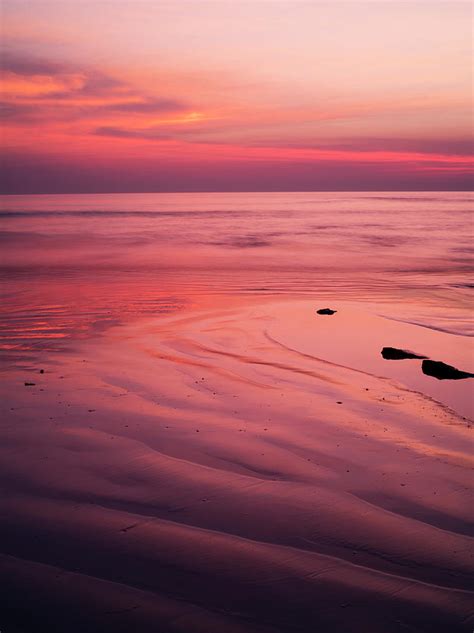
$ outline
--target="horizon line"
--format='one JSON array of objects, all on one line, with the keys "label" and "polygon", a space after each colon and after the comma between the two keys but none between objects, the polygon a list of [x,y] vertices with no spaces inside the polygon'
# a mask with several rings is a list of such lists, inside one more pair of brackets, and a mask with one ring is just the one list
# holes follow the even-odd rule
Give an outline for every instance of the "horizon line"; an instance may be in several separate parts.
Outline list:
[{"label": "horizon line", "polygon": [[20,192],[0,192],[0,197],[13,196],[68,195],[129,195],[133,194],[140,195],[165,195],[188,194],[251,194],[296,193],[455,193],[474,194],[474,188],[472,189],[363,189],[329,189],[271,190],[214,190],[200,189],[192,190],[140,191],[72,191],[62,192],[54,191]]}]

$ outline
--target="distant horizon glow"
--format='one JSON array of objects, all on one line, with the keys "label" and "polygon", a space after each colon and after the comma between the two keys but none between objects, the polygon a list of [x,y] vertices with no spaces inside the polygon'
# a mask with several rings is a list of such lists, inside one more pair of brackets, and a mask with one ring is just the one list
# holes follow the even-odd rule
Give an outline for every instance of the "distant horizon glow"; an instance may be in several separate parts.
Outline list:
[{"label": "distant horizon glow", "polygon": [[471,4],[466,2],[319,2],[261,1],[105,2],[5,0],[2,9],[2,194],[55,193],[286,191],[469,191],[472,187],[472,77]]}]

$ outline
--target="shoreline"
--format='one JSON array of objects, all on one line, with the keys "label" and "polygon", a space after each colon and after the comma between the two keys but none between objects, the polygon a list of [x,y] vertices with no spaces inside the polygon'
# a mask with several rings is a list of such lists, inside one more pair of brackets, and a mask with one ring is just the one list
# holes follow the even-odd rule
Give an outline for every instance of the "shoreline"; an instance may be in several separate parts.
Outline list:
[{"label": "shoreline", "polygon": [[[0,531],[7,571],[27,594],[31,612],[48,621],[63,608],[78,615],[89,629],[163,626],[165,631],[216,631],[257,632],[332,630],[396,631],[400,620],[421,630],[468,630],[471,564],[466,555],[471,546],[472,518],[468,509],[472,466],[470,425],[464,418],[400,382],[399,372],[408,372],[409,381],[434,380],[420,373],[420,360],[387,361],[380,355],[380,341],[430,355],[436,340],[436,352],[459,367],[465,351],[452,346],[452,335],[386,320],[367,311],[368,307],[340,301],[333,316],[317,316],[315,300],[239,302],[221,309],[187,307],[181,312],[110,328],[40,362],[45,374],[35,373],[35,386],[22,386],[32,373],[18,367],[2,388],[5,418],[0,459],[5,500]],[[60,608],[54,601],[58,577],[67,579]],[[465,389],[469,380],[456,382],[455,390]],[[339,345],[329,353],[336,336]]]}]

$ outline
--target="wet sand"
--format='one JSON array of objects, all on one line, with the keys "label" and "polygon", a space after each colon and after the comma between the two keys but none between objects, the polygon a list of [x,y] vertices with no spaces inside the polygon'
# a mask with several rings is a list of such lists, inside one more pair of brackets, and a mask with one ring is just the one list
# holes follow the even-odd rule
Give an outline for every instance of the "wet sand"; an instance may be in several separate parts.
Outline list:
[{"label": "wet sand", "polygon": [[[470,631],[472,627],[472,452],[470,380],[439,381],[422,373],[420,359],[389,361],[380,356],[383,346],[399,347],[472,372],[472,360],[465,337],[400,321],[367,304],[331,299],[279,300],[247,297],[183,306],[176,313],[132,320],[63,346],[60,352],[43,349],[15,362],[2,384],[1,503],[0,532],[5,631],[146,631],[195,633],[314,632]],[[315,311],[328,305],[338,311],[329,317]]]}]

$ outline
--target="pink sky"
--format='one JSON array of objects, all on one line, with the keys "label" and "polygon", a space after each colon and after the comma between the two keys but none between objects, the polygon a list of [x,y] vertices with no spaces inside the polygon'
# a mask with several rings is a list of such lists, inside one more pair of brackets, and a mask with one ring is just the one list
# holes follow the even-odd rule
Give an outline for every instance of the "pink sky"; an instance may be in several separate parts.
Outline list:
[{"label": "pink sky", "polygon": [[4,0],[2,20],[3,192],[251,190],[470,189],[472,56],[470,3],[450,1],[302,2],[295,0],[225,1],[158,1]]}]

